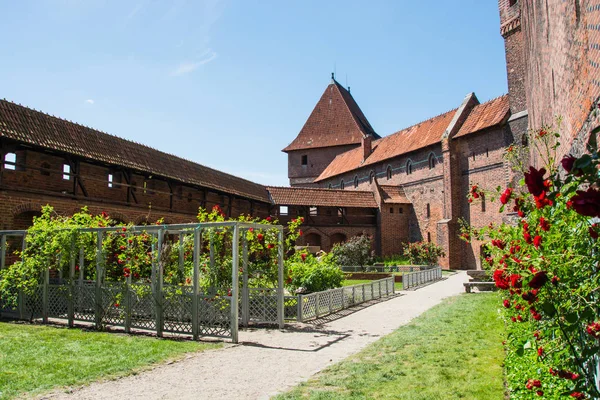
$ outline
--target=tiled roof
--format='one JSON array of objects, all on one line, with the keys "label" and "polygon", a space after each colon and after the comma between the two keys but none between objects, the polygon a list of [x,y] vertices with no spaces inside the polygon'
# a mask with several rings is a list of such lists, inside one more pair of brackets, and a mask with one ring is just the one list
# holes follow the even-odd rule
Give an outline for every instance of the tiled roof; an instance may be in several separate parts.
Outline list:
[{"label": "tiled roof", "polygon": [[373,141],[372,148],[372,152],[367,159],[363,162],[363,153],[362,148],[352,149],[337,156],[328,166],[315,181],[316,182],[360,168],[375,164],[424,147],[440,142],[442,135],[450,123],[456,111],[455,109],[410,127],[375,141]]},{"label": "tiled roof", "polygon": [[112,165],[124,167],[193,185],[197,185],[251,199],[268,202],[269,200],[265,187],[260,185],[148,147],[68,121],[4,100],[0,100],[0,136],[33,145],[78,156]]},{"label": "tiled roof", "polygon": [[308,188],[266,187],[269,193],[273,204],[280,205],[326,206],[335,207],[378,208],[378,206],[372,191],[336,190],[330,189]]},{"label": "tiled roof", "polygon": [[283,151],[286,152],[296,150],[327,147],[354,144],[360,144],[363,136],[369,134],[375,138],[379,138],[363,113],[349,92],[334,80],[327,88],[298,135]]},{"label": "tiled roof", "polygon": [[410,204],[411,202],[406,196],[403,188],[399,186],[382,185],[380,186],[382,199],[383,203],[400,204]]},{"label": "tiled roof", "polygon": [[497,125],[505,120],[509,113],[509,100],[508,95],[504,95],[482,104],[475,106],[459,130],[454,136],[454,138],[460,137]]}]

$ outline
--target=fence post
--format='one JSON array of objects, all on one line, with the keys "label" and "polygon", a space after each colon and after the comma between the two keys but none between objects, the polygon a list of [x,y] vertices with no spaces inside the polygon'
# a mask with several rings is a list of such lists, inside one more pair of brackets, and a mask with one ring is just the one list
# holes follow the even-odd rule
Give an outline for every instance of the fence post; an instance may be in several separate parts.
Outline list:
[{"label": "fence post", "polygon": [[6,246],[6,235],[0,235],[0,270],[4,269],[5,267]]},{"label": "fence post", "polygon": [[71,247],[69,275],[69,286],[68,309],[68,325],[71,329],[74,325],[74,311],[75,287],[74,283],[75,271],[75,261],[76,263],[75,254],[75,240],[73,239]]},{"label": "fence post", "polygon": [[329,314],[333,313],[332,312],[333,300],[333,290],[330,290],[329,293]]},{"label": "fence post", "polygon": [[315,314],[317,319],[319,316],[319,292],[316,292],[316,302],[315,300],[316,305],[316,309]]},{"label": "fence post", "polygon": [[282,329],[284,328],[284,313],[285,311],[284,298],[284,241],[283,228],[279,228],[278,235],[278,278],[277,301],[277,315],[279,328]]},{"label": "fence post", "polygon": [[103,269],[102,265],[103,261],[102,246],[103,237],[102,235],[102,231],[97,231],[97,241],[96,264],[96,269],[95,302],[95,321],[96,329],[100,329],[102,321],[102,277]]},{"label": "fence post", "polygon": [[365,298],[365,285],[367,284],[363,284],[361,285],[362,293],[362,298],[361,303],[366,301]]},{"label": "fence post", "polygon": [[303,320],[302,313],[303,309],[302,304],[303,299],[301,294],[299,294],[298,297],[298,312],[297,314],[298,322],[305,322],[301,320]]},{"label": "fence post", "polygon": [[194,243],[193,256],[193,287],[192,310],[192,334],[194,340],[198,340],[199,336],[199,259],[201,247],[201,232],[197,226],[194,230],[193,243]]},{"label": "fence post", "polygon": [[156,310],[156,324],[157,334],[158,338],[163,336],[164,323],[164,319],[163,307],[164,303],[163,282],[163,270],[164,266],[162,260],[163,234],[164,233],[163,229],[158,229],[157,250],[157,262],[155,278],[156,292],[155,300]]},{"label": "fence post", "polygon": [[130,273],[126,278],[124,288],[125,286],[124,301],[125,315],[124,328],[126,333],[130,333],[131,329],[132,315],[132,294],[130,289],[131,285],[132,278]]},{"label": "fence post", "polygon": [[49,269],[45,267],[44,271],[43,280],[43,290],[42,295],[43,307],[42,311],[43,323],[48,323],[49,307],[48,291],[49,287]]},{"label": "fence post", "polygon": [[247,231],[242,229],[242,279],[243,283],[242,294],[242,326],[248,327],[250,318],[249,311],[249,298],[248,275],[248,248]]},{"label": "fence post", "polygon": [[232,295],[230,300],[231,302],[231,327],[232,343],[238,343],[238,309],[239,275],[238,276],[239,269],[239,227],[236,223],[233,228],[232,249]]},{"label": "fence post", "polygon": [[342,309],[345,309],[346,307],[345,290],[342,286],[341,290],[341,294],[342,302],[341,307],[342,305]]}]

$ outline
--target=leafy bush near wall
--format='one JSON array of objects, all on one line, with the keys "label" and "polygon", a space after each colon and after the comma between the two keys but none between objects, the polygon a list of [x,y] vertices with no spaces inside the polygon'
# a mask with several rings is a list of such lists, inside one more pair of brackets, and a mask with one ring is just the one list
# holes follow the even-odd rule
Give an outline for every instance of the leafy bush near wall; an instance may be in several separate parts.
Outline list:
[{"label": "leafy bush near wall", "polygon": [[371,247],[371,238],[367,235],[353,237],[343,243],[337,244],[334,246],[331,252],[336,260],[337,264],[345,266],[363,266],[372,264],[374,259]]},{"label": "leafy bush near wall", "polygon": [[286,267],[290,278],[288,278],[288,287],[298,293],[310,293],[340,287],[345,277],[338,264],[336,263],[335,256],[331,253],[323,255],[318,258],[311,254],[306,252],[298,252],[286,261]]},{"label": "leafy bush near wall", "polygon": [[439,246],[432,242],[426,242],[423,241],[419,242],[409,243],[405,246],[404,255],[409,258],[411,265],[436,265],[439,258],[445,256],[443,249]]},{"label": "leafy bush near wall", "polygon": [[525,174],[518,187],[498,188],[495,193],[485,193],[474,183],[471,188],[470,199],[475,202],[484,194],[487,199],[500,199],[502,211],[507,208],[514,213],[514,223],[489,226],[478,230],[464,225],[461,236],[465,241],[478,240],[486,241],[489,254],[483,262],[493,273],[493,278],[502,295],[501,311],[508,328],[506,340],[506,376],[511,399],[557,398],[595,399],[600,398],[598,383],[600,372],[600,250],[598,242],[600,227],[597,222],[600,215],[599,167],[600,161],[596,149],[581,157],[565,156],[559,169],[556,154],[559,134],[547,127],[531,133],[531,142],[538,152],[543,168],[537,169],[531,165],[526,171],[518,154],[524,153],[516,145],[510,146],[506,153],[516,170]]}]

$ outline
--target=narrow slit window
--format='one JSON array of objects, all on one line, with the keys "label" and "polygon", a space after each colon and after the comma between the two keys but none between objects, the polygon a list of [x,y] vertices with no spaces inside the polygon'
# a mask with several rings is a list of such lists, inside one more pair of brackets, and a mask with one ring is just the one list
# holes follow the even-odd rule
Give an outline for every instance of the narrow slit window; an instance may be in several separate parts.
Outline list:
[{"label": "narrow slit window", "polygon": [[358,176],[355,176],[354,179],[354,187],[357,188],[359,183],[359,179]]},{"label": "narrow slit window", "polygon": [[409,159],[409,161],[407,161],[406,168],[406,174],[408,175],[412,174],[412,163]]},{"label": "narrow slit window", "polygon": [[386,170],[386,176],[387,180],[390,180],[392,177],[392,167],[390,166],[388,166]]},{"label": "narrow slit window", "polygon": [[427,232],[427,241],[430,242],[431,242],[431,233],[429,232]]},{"label": "narrow slit window", "polygon": [[16,170],[16,153],[6,153],[4,157],[4,169],[9,170]]},{"label": "narrow slit window", "polygon": [[426,217],[430,219],[431,213],[430,203],[427,203],[426,206]]},{"label": "narrow slit window", "polygon": [[375,175],[374,171],[370,171],[369,178],[369,183],[372,184],[374,179]]},{"label": "narrow slit window", "polygon": [[113,176],[112,174],[108,174],[108,186],[109,188],[113,188]]},{"label": "narrow slit window", "polygon": [[71,176],[71,170],[70,165],[66,164],[63,164],[63,174],[62,176],[63,180],[70,180]]},{"label": "narrow slit window", "polygon": [[342,180],[341,179],[340,185],[340,189],[344,189],[345,187],[344,181]]}]

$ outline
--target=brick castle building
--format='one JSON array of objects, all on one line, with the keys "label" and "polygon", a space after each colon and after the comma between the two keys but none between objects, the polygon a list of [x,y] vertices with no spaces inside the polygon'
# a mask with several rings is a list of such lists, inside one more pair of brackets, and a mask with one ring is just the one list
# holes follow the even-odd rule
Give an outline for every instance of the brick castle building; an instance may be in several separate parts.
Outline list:
[{"label": "brick castle building", "polygon": [[307,222],[299,244],[310,244],[329,250],[333,244],[364,233],[373,237],[373,248],[381,256],[400,253],[403,243],[421,240],[439,243],[448,255],[441,263],[448,268],[480,268],[481,243],[466,244],[458,239],[459,219],[478,227],[503,220],[506,216],[497,212],[497,204],[469,203],[466,197],[472,183],[490,191],[514,180],[503,158],[505,148],[513,142],[524,142],[527,129],[553,123],[555,115],[563,115],[561,152],[579,154],[597,139],[591,132],[599,123],[593,112],[600,95],[600,1],[582,0],[571,2],[548,0],[545,8],[532,0],[499,0],[501,32],[504,37],[509,91],[506,95],[481,103],[473,92],[456,102],[456,108],[386,136],[379,136],[348,90],[332,79],[300,132],[284,150],[288,156],[288,173],[291,188],[266,187],[165,153],[4,100],[0,101],[0,229],[26,229],[43,204],[52,204],[58,213],[70,214],[86,205],[92,213],[107,212],[114,220],[139,224],[164,218],[166,223],[194,221],[198,208],[220,205],[228,215],[276,216],[283,222],[301,215]]}]

